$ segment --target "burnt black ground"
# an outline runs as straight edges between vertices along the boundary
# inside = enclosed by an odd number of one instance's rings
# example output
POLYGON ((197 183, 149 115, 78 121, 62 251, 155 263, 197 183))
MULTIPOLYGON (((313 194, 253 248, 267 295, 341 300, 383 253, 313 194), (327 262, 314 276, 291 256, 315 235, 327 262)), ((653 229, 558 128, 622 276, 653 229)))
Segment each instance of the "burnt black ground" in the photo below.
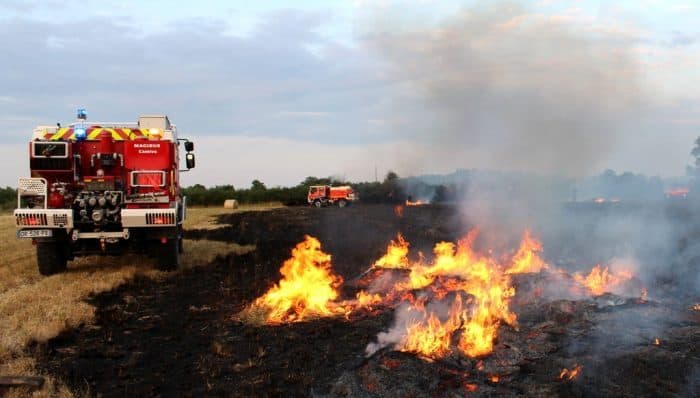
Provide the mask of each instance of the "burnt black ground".
MULTIPOLYGON (((96 324, 69 331, 36 349, 40 368, 65 380, 75 391, 87 391, 90 395, 123 397, 146 396, 305 396, 329 393, 339 378, 368 364, 364 357, 365 346, 392 323, 391 310, 379 315, 355 314, 349 319, 324 319, 291 325, 252 327, 231 318, 278 280, 281 263, 289 257, 290 251, 307 233, 320 239, 324 251, 333 255, 333 270, 346 279, 345 295, 353 295, 352 280, 384 253, 388 241, 401 231, 414 248, 428 253, 436 241, 458 239, 468 228, 456 209, 448 206, 405 207, 403 217, 397 217, 393 207, 361 205, 343 209, 287 208, 262 212, 235 213, 220 218, 224 228, 208 231, 187 231, 187 239, 203 238, 258 246, 251 254, 216 259, 213 263, 171 275, 162 281, 140 278, 116 290, 90 299, 97 308, 96 324)), ((678 336, 667 335, 662 350, 637 343, 617 349, 612 336, 634 332, 634 326, 614 334, 612 326, 601 332, 595 322, 558 326, 559 334, 552 334, 554 350, 511 376, 512 386, 483 392, 489 394, 526 395, 540 391, 546 395, 573 396, 635 396, 649 387, 651 375, 656 375, 651 395, 691 395, 698 390, 698 315, 687 311, 672 325, 678 336), (578 384, 560 384, 552 374, 576 361, 583 363, 588 373, 578 384), (644 359, 651 353, 658 356, 657 363, 644 359), (592 368, 607 369, 602 375, 592 368), (536 385, 550 386, 539 391, 536 385)), ((523 317, 523 331, 549 319, 539 313, 523 317)), ((430 391, 430 384, 417 396, 445 396, 453 390, 430 391)), ((605 310, 594 315, 605 326, 605 310)), ((503 329, 510 336, 518 337, 515 331, 503 329)), ((414 377, 399 372, 396 377, 414 377)), ((644 309, 633 317, 645 316, 644 309)), ((418 368, 429 369, 421 361, 418 368)))
POLYGON ((231 316, 269 288, 279 277, 279 268, 294 246, 308 233, 322 240, 322 249, 333 256, 334 271, 349 281, 365 269, 384 252, 389 241, 401 230, 409 239, 428 248, 436 241, 456 238, 462 231, 451 207, 408 208, 404 210, 404 217, 398 218, 391 206, 354 206, 349 208, 288 208, 270 211, 233 214, 222 218, 221 222, 230 226, 215 231, 187 231, 187 238, 202 238, 257 245, 257 250, 251 254, 218 259, 212 264, 179 273, 159 282, 144 278, 138 279, 114 291, 94 297, 91 301, 98 309, 95 325, 69 331, 39 348, 44 369, 64 379, 74 388, 103 396, 199 396, 203 395, 240 396, 305 396, 313 388, 322 390, 345 369, 362 358, 365 347, 390 320, 391 314, 350 321, 329 319, 276 327, 251 327, 231 320, 231 316))

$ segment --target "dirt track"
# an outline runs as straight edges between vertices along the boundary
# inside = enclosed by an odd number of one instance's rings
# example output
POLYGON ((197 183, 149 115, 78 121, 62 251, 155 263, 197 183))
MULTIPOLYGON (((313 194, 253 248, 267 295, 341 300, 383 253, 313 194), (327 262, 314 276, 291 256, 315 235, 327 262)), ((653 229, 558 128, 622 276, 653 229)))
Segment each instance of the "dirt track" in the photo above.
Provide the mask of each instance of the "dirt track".
MULTIPOLYGON (((476 362, 429 363, 403 353, 383 352, 367 361, 363 349, 392 322, 392 310, 371 315, 359 313, 346 319, 324 319, 291 325, 255 327, 236 322, 232 317, 277 281, 279 265, 289 256, 290 249, 307 233, 320 239, 324 251, 333 255, 333 270, 345 278, 345 295, 353 296, 353 280, 383 253, 389 240, 400 230, 414 248, 428 252, 436 241, 457 239, 468 228, 450 207, 430 206, 404 209, 403 217, 397 217, 392 206, 357 206, 345 209, 288 208, 270 211, 233 214, 220 220, 227 227, 208 231, 188 231, 187 238, 202 238, 257 245, 256 252, 221 259, 175 275, 163 282, 141 278, 115 291, 95 297, 92 302, 98 307, 96 324, 68 332, 36 350, 43 369, 65 379, 75 390, 103 396, 302 396, 330 394, 352 396, 395 396, 399 390, 390 388, 388 381, 407 380, 405 394, 448 396, 471 395, 461 387, 477 382, 483 395, 602 395, 633 396, 650 388, 659 395, 678 394, 692 396, 700 387, 693 383, 700 369, 698 360, 699 314, 676 307, 661 350, 639 342, 635 350, 615 351, 615 341, 609 333, 595 333, 597 326, 618 315, 634 317, 670 311, 656 306, 614 309, 597 310, 594 303, 560 304, 524 309, 520 332, 503 327, 500 362, 510 362, 510 373, 499 383, 486 382, 481 374, 465 385, 465 369, 477 367, 476 362), (577 384, 558 382, 555 373, 575 360, 586 366, 608 368, 607 376, 592 372, 577 384), (542 341, 541 351, 518 355, 518 363, 506 358, 525 335, 542 341), (387 385, 375 390, 360 380, 372 372, 371 380, 382 380, 381 375, 396 358, 403 364, 386 379, 387 385)), ((495 359, 483 361, 489 366, 503 366, 495 359)), ((645 335, 641 325, 635 334, 645 335)))

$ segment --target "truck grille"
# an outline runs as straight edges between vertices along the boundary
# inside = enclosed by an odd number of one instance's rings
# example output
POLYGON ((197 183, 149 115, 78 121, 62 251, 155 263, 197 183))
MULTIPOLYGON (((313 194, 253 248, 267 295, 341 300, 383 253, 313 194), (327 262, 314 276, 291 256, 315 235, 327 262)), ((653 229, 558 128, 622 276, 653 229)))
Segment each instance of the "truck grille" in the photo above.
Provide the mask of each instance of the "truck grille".
POLYGON ((54 214, 53 217, 53 223, 54 225, 63 226, 68 224, 68 218, 67 214, 54 214))
POLYGON ((21 213, 16 213, 16 226, 44 226, 48 225, 47 220, 46 214, 21 213))
POLYGON ((166 213, 146 213, 146 225, 174 225, 176 222, 175 218, 175 214, 170 212, 166 213))

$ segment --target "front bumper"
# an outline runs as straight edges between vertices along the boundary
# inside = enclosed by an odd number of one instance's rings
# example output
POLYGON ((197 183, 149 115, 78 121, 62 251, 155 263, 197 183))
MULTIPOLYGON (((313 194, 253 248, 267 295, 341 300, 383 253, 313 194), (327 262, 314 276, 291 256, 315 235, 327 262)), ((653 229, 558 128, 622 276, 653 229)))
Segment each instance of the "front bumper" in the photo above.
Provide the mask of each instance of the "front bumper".
POLYGON ((14 214, 17 228, 21 229, 30 228, 54 228, 73 229, 73 211, 70 209, 15 209, 14 214))
POLYGON ((121 209, 121 215, 122 231, 107 232, 103 231, 93 232, 80 232, 74 229, 73 211, 69 209, 15 209, 14 214, 18 232, 17 236, 24 239, 49 237, 55 235, 49 231, 61 229, 66 231, 74 240, 83 239, 129 239, 129 228, 151 228, 176 227, 179 223, 177 209, 121 209), (35 231, 20 234, 19 231, 35 231))

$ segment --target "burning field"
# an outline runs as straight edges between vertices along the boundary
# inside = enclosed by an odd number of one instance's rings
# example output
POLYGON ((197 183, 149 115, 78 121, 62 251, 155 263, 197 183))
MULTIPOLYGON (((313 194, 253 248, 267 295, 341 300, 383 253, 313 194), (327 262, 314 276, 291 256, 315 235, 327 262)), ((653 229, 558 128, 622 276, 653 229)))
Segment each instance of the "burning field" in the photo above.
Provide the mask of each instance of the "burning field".
MULTIPOLYGON (((228 256, 172 276, 163 282, 145 278, 91 299, 98 308, 96 324, 74 329, 36 348, 41 368, 64 379, 72 388, 104 396, 164 396, 179 395, 355 397, 434 396, 697 396, 700 392, 700 302, 698 292, 675 280, 680 270, 698 278, 690 248, 697 231, 687 225, 679 230, 675 257, 662 265, 671 271, 650 277, 646 267, 650 260, 616 256, 602 258, 616 249, 600 250, 591 229, 601 223, 575 224, 554 231, 533 224, 533 229, 501 230, 478 223, 455 207, 426 205, 400 207, 360 205, 345 209, 288 208, 221 216, 222 229, 188 230, 188 238, 256 245, 256 252, 228 256)), ((586 218, 618 217, 594 213, 586 218)), ((689 218, 673 215, 685 226, 689 218)), ((567 212, 597 212, 595 208, 567 212)))

